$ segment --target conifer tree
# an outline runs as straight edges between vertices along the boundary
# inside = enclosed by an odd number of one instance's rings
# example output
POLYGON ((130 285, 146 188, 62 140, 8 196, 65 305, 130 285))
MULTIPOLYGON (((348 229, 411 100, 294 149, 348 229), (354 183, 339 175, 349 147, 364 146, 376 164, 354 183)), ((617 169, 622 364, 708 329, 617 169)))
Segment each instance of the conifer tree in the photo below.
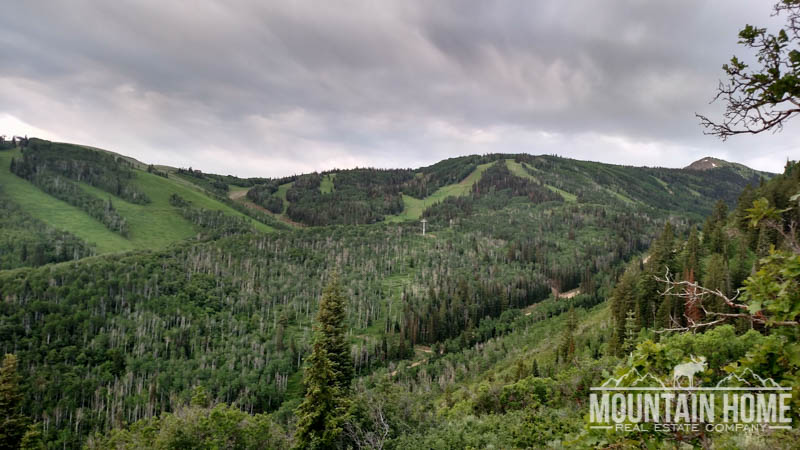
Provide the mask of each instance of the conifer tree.
POLYGON ((693 227, 690 232, 686 245, 683 261, 683 266, 684 272, 688 273, 691 272, 696 279, 702 276, 699 269, 700 253, 700 244, 697 229, 693 227))
POLYGON ((632 310, 629 310, 626 315, 625 324, 625 336, 623 346, 623 350, 626 352, 631 352, 635 346, 636 340, 636 334, 637 322, 635 314, 632 310))
POLYGON ((654 243, 642 277, 639 281, 636 309, 636 315, 639 321, 639 328, 650 328, 655 325, 658 306, 657 302, 660 297, 660 288, 655 276, 663 276, 667 269, 672 270, 674 263, 673 250, 675 237, 671 223, 667 222, 661 234, 654 243))
POLYGON ((304 372, 305 398, 296 411, 298 421, 295 435, 297 448, 312 448, 319 449, 336 448, 341 439, 348 401, 347 394, 353 371, 345 335, 345 299, 336 274, 324 290, 314 328, 315 334, 315 341, 304 372))
POLYGON ((307 361, 307 366, 304 373, 304 383, 307 390, 303 401, 295 412, 298 419, 295 435, 296 439, 295 447, 299 449, 329 449, 336 448, 340 440, 346 415, 347 402, 342 393, 336 381, 337 377, 333 365, 325 348, 321 336, 317 336, 312 352, 307 361))
POLYGON ((325 287, 316 319, 316 333, 331 362, 337 385, 343 393, 348 390, 353 376, 353 365, 350 355, 350 350, 346 338, 346 326, 345 322, 346 316, 346 300, 338 275, 334 273, 329 284, 325 287))
POLYGON ((612 337, 611 348, 612 354, 619 355, 622 353, 622 347, 625 336, 626 314, 636 308, 637 288, 637 282, 640 273, 639 270, 629 269, 622 276, 612 292, 611 299, 611 308, 615 326, 612 337))
POLYGON ((573 356, 575 352, 574 331, 577 325, 577 323, 574 308, 570 306, 563 334, 561 352, 563 360, 566 361, 570 360, 573 356))
POLYGON ((0 449, 18 449, 22 439, 28 429, 29 421, 21 412, 23 397, 19 387, 20 377, 17 373, 17 357, 12 354, 6 354, 0 368, 0 449))

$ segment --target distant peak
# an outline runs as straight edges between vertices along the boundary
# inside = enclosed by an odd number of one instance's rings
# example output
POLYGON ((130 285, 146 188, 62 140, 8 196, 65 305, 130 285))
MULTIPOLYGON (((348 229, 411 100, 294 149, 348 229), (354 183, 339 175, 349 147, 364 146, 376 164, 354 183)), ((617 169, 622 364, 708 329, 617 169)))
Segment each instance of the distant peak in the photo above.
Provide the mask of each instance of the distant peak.
POLYGON ((712 157, 704 157, 692 163, 683 169, 696 170, 708 170, 720 167, 729 166, 732 164, 727 161, 720 159, 712 157))

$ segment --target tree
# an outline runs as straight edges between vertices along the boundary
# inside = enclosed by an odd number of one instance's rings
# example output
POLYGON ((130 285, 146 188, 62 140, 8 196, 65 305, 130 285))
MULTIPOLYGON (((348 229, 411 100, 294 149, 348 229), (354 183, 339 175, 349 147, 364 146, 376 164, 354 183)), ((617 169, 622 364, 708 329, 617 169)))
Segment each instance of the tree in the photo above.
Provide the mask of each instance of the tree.
POLYGON ((641 273, 637 270, 628 269, 622 276, 614 288, 611 297, 611 302, 612 314, 615 326, 613 333, 611 345, 613 354, 619 355, 623 354, 623 345, 626 332, 626 315, 636 307, 637 289, 637 281, 641 273))
POLYGON ((17 373, 17 357, 12 354, 6 354, 0 368, 0 449, 15 449, 19 447, 23 437, 28 430, 29 423, 28 418, 21 413, 23 397, 19 387, 20 377, 17 373))
POLYGON ((784 122, 800 113, 800 52, 797 48, 800 43, 800 0, 781 0, 773 7, 773 15, 786 14, 786 25, 774 34, 768 33, 766 28, 760 28, 747 24, 739 33, 739 44, 755 51, 759 67, 754 69, 735 56, 722 67, 727 77, 727 82, 720 82, 715 100, 722 98, 727 104, 722 120, 719 124, 704 116, 697 114, 702 126, 706 128, 705 134, 713 135, 725 140, 731 136, 739 134, 757 134, 768 130, 779 131, 783 126, 784 122))
POLYGON ((346 301, 339 279, 338 274, 334 274, 324 290, 316 319, 317 333, 332 365, 337 385, 343 392, 348 390, 353 376, 353 366, 350 354, 350 349, 346 339, 345 309, 346 301))
POLYGON ((304 374, 305 398, 296 411, 298 422, 295 435, 297 448, 335 448, 341 439, 348 403, 347 394, 353 372, 353 368, 345 338, 345 300, 339 280, 335 273, 331 281, 324 290, 317 314, 315 328, 315 340, 311 354, 306 361, 307 365, 304 374))
POLYGON ((567 317, 567 321, 565 325, 562 337, 561 352, 562 359, 566 362, 570 360, 574 356, 575 350, 574 332, 577 326, 577 320, 575 314, 574 308, 570 307, 567 317))
POLYGON ((341 436, 346 416, 346 401, 336 381, 337 377, 333 365, 323 344, 323 339, 318 336, 313 347, 312 352, 307 361, 307 366, 304 373, 304 383, 307 390, 303 401, 295 412, 298 419, 295 435, 296 439, 296 449, 323 449, 336 448, 341 436))

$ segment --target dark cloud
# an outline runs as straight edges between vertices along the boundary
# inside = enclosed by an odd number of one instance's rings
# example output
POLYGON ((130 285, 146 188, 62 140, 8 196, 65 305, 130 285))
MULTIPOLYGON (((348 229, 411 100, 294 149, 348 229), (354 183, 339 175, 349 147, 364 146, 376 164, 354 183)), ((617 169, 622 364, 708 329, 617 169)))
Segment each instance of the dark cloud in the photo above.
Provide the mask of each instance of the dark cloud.
POLYGON ((329 2, 197 2, 12 2, 0 18, 0 125, 111 149, 148 161, 244 175, 277 175, 332 167, 373 166, 419 166, 453 155, 492 152, 556 153, 572 157, 638 165, 680 166, 709 154, 778 172, 787 157, 797 157, 796 146, 800 136, 792 126, 778 136, 737 138, 724 144, 702 134, 693 112, 719 114, 720 105, 709 105, 723 62, 737 52, 736 33, 744 23, 775 24, 767 4, 734 0, 654 2, 643 0, 508 2, 467 1, 329 2))

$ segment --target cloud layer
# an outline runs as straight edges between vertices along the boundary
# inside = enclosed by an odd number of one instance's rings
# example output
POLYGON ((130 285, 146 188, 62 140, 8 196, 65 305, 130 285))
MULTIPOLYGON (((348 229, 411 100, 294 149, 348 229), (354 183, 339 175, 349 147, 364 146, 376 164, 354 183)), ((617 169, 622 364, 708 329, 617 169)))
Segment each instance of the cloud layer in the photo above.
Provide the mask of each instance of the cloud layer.
POLYGON ((782 134, 735 138, 724 144, 703 134, 693 113, 719 114, 722 105, 708 105, 721 73, 720 66, 733 54, 745 54, 736 45, 737 30, 746 23, 775 24, 767 5, 739 0, 653 2, 642 0, 508 2, 458 1, 223 2, 200 0, 189 2, 120 1, 110 2, 11 2, 0 17, 0 133, 27 133, 106 148, 150 162, 249 176, 274 176, 316 170, 359 166, 416 167, 456 155, 493 152, 545 153, 625 164, 678 167, 710 154, 765 170, 780 171, 787 157, 798 158, 799 124, 790 124, 782 134))

